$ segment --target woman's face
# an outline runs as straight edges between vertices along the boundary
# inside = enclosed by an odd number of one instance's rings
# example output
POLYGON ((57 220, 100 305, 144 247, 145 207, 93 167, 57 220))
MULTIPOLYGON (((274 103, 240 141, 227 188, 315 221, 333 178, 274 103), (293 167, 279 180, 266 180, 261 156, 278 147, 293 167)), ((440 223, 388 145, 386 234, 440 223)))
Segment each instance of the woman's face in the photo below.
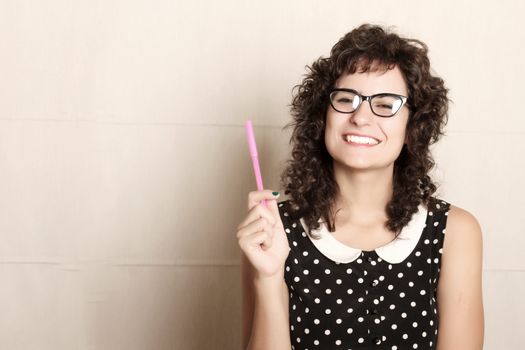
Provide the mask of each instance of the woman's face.
MULTIPOLYGON (((328 151, 334 160, 334 165, 359 170, 389 168, 398 157, 405 142, 405 133, 409 115, 409 111, 405 105, 392 117, 381 117, 372 113, 369 102, 363 101, 356 111, 349 114, 341 113, 328 106, 326 118, 325 143, 328 151), (350 135, 368 136, 374 139, 373 144, 361 144, 367 140, 350 138, 350 135)), ((408 96, 407 87, 400 69, 396 66, 395 68, 385 71, 381 68, 362 73, 346 74, 341 76, 336 82, 336 87, 356 90, 359 94, 368 96, 380 93, 391 93, 408 96)))

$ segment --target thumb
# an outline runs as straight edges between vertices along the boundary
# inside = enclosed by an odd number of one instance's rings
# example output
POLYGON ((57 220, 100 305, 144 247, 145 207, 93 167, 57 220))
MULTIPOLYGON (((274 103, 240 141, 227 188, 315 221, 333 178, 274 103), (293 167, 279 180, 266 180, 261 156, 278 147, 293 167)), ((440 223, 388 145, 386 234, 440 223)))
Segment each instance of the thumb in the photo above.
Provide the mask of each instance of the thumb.
POLYGON ((281 219, 278 207, 277 200, 278 199, 270 199, 266 201, 267 205, 268 208, 274 217, 276 221, 276 223, 281 223, 281 219))

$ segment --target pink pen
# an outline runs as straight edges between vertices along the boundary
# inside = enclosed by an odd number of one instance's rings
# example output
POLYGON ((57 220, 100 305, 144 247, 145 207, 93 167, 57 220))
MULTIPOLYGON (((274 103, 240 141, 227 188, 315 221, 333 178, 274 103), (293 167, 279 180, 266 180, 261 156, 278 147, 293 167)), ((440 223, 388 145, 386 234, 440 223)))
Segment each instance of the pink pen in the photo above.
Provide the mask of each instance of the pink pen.
MULTIPOLYGON (((256 185, 258 190, 264 190, 262 178, 259 165, 258 156, 253 128, 251 120, 247 120, 245 123, 245 127, 247 136, 248 145, 253 167, 254 172, 256 181, 256 185)), ((266 200, 262 200, 262 204, 267 208, 266 200)))

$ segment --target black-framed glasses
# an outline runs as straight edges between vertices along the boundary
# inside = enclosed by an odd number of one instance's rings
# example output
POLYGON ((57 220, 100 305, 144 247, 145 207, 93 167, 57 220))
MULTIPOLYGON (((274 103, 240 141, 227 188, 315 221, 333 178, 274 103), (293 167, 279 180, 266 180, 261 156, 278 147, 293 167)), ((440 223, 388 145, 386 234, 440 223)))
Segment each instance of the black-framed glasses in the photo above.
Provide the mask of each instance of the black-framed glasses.
POLYGON ((337 112, 344 113, 352 113, 356 111, 362 103, 364 101, 368 101, 372 112, 376 115, 382 117, 393 117, 406 103, 408 98, 406 96, 390 93, 381 93, 368 96, 361 95, 356 91, 352 89, 340 88, 335 88, 330 93, 330 101, 331 105, 337 112))

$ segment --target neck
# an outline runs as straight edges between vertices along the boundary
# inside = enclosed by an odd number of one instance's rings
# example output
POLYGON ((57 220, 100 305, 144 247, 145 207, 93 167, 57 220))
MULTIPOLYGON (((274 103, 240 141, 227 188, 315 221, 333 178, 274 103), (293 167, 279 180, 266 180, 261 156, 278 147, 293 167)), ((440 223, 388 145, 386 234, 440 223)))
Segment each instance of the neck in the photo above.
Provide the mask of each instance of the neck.
POLYGON ((334 162, 334 176, 340 190, 336 198, 336 202, 335 211, 338 211, 336 215, 336 222, 345 223, 350 222, 356 224, 370 224, 376 222, 384 222, 387 218, 385 209, 393 194, 393 165, 382 169, 362 170, 349 169, 334 162))

